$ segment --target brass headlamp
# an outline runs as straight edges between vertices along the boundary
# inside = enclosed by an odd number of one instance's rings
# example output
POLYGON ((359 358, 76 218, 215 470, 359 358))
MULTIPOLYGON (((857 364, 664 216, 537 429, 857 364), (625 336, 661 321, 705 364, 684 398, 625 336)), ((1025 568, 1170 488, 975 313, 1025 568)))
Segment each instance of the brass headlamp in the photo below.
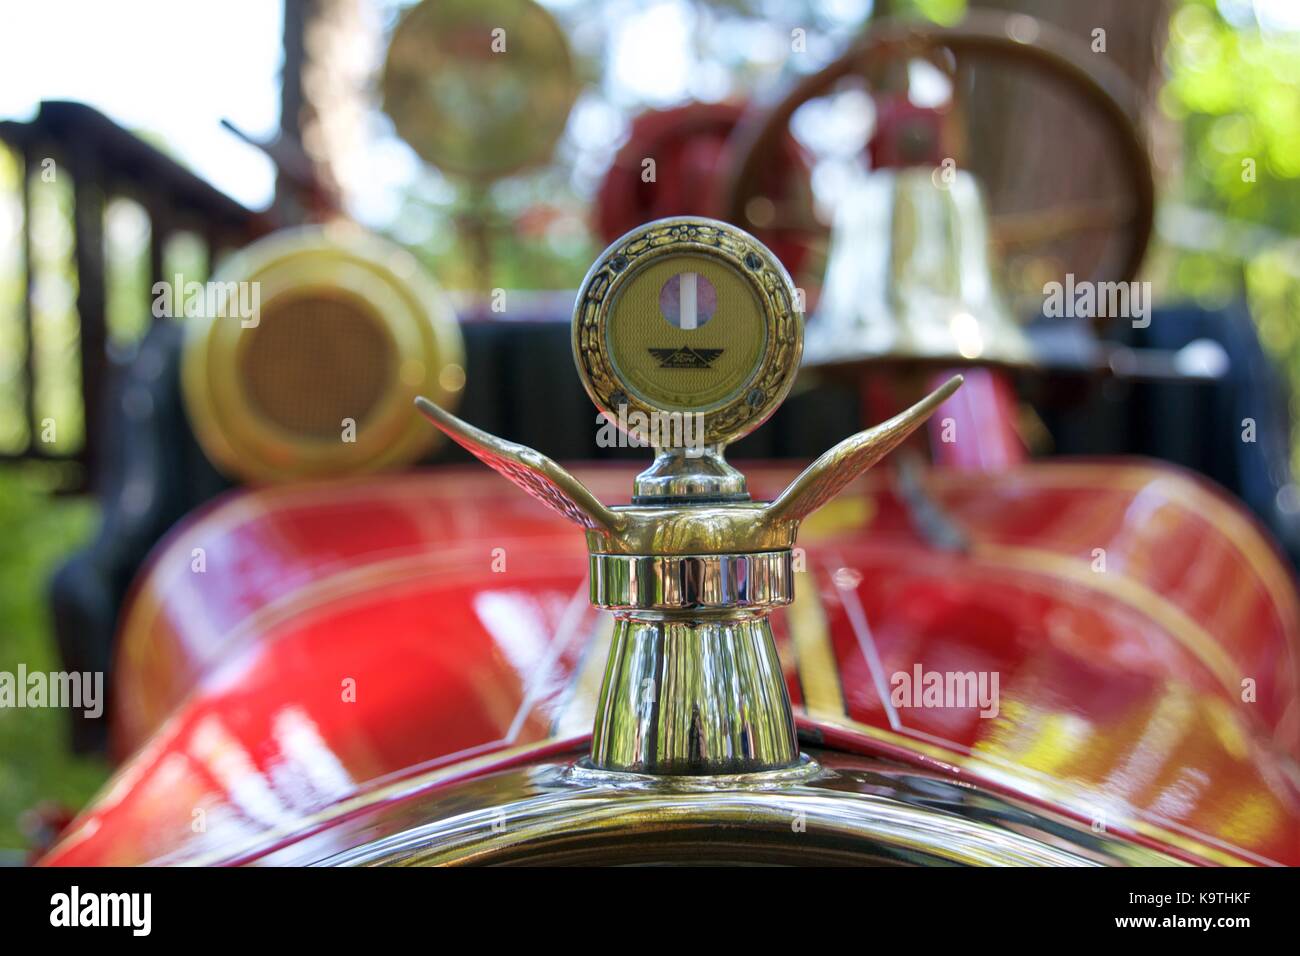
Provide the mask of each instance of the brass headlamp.
POLYGON ((597 770, 679 775, 752 773, 793 767, 799 760, 793 715, 767 615, 793 600, 792 552, 800 522, 905 439, 961 384, 958 376, 895 418, 848 438, 818 458, 772 502, 751 501, 742 475, 724 461, 725 447, 765 422, 789 391, 801 360, 803 325, 791 279, 777 259, 752 236, 726 223, 700 218, 673 218, 646 224, 611 244, 589 271, 578 294, 572 331, 576 363, 588 392, 603 414, 638 439, 654 444, 655 462, 636 479, 632 505, 608 508, 564 468, 538 452, 482 432, 422 397, 416 404, 441 430, 495 470, 587 531, 592 604, 613 611, 616 623, 593 731, 591 762, 597 770))

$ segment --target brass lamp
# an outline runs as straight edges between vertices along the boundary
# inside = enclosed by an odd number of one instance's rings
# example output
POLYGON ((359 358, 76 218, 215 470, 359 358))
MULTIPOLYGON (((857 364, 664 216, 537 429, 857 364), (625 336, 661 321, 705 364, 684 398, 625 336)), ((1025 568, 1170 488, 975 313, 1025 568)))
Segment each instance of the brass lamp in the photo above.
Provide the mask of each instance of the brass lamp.
POLYGON ((590 269, 578 294, 573 325, 574 356, 587 391, 604 415, 634 436, 654 444, 655 462, 636 479, 632 505, 608 508, 564 468, 532 449, 484 433, 423 398, 416 405, 442 431, 517 485, 584 529, 588 546, 592 604, 614 611, 616 625, 596 715, 590 763, 598 771, 677 775, 735 774, 786 770, 800 763, 792 711, 767 615, 793 600, 792 552, 800 523, 906 438, 961 384, 959 375, 898 416, 843 441, 822 455, 771 502, 751 501, 743 476, 723 460, 724 447, 761 425, 784 399, 797 373, 804 329, 790 278, 777 259, 748 233, 720 221, 678 217, 643 225, 614 242, 590 269), (692 430, 680 426, 687 415, 697 424, 692 430))
MULTIPOLYGON (((433 435, 409 414, 410 402, 419 393, 431 394, 448 406, 457 402, 464 384, 464 345, 454 312, 441 289, 408 252, 345 223, 282 230, 254 243, 228 259, 206 288, 220 294, 215 307, 187 317, 181 384, 187 412, 203 450, 217 467, 232 477, 251 483, 274 483, 343 477, 405 466, 431 449, 433 435), (243 300, 256 307, 239 316, 232 307, 243 300)), ((200 295, 205 285, 190 282, 200 295)))

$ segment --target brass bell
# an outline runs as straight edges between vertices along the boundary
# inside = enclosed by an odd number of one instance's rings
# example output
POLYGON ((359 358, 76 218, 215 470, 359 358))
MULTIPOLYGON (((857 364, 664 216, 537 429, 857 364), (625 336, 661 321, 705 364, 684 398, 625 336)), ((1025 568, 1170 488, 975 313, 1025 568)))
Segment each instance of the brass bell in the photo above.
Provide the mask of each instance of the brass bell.
POLYGON ((826 274, 817 310, 808 327, 805 362, 814 366, 842 365, 882 359, 924 360, 955 364, 975 362, 1019 366, 1031 363, 1030 344, 1008 308, 991 271, 987 214, 980 184, 969 171, 936 166, 880 169, 867 173, 838 205, 831 235, 826 274))

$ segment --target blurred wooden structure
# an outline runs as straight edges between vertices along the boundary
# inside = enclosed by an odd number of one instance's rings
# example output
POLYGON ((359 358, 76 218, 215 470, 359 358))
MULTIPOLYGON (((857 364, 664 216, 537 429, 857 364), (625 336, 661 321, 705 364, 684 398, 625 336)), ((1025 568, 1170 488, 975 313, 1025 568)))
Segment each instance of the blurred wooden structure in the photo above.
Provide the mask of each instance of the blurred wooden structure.
POLYGON ((25 448, 0 451, 0 461, 56 460, 76 466, 62 486, 66 491, 95 491, 102 466, 104 433, 96 416, 114 367, 109 355, 108 304, 104 216, 110 201, 123 197, 138 203, 149 219, 149 288, 164 278, 164 250, 175 235, 186 232, 200 238, 209 264, 270 230, 337 212, 337 199, 323 149, 303 150, 304 139, 321 140, 320 131, 313 129, 321 110, 337 106, 337 84, 314 84, 327 103, 315 103, 303 76, 320 57, 313 49, 334 50, 329 41, 357 27, 358 0, 284 0, 280 135, 271 144, 259 144, 277 166, 276 194, 270 209, 257 211, 246 208, 157 149, 84 103, 45 101, 31 122, 0 121, 0 147, 9 147, 19 158, 23 234, 21 244, 25 290, 21 317, 23 349, 22 403, 28 438, 25 448), (33 296, 35 289, 31 227, 34 190, 41 187, 43 164, 52 159, 57 176, 72 183, 75 282, 81 400, 85 411, 84 440, 77 448, 54 451, 41 440, 34 399, 40 371, 33 359, 33 296))
POLYGON ((115 197, 131 198, 145 210, 150 222, 149 285, 164 279, 163 251, 170 237, 184 230, 201 238, 211 263, 225 249, 236 247, 270 228, 268 222, 89 106, 77 102, 45 101, 31 122, 0 122, 0 140, 20 157, 23 231, 23 266, 26 286, 22 313, 25 373, 22 390, 28 433, 27 448, 5 453, 2 459, 71 461, 81 465, 70 491, 91 489, 104 450, 95 411, 109 374, 104 218, 106 204, 115 197), (34 403, 38 373, 33 358, 33 296, 35 289, 32 230, 33 195, 42 185, 46 167, 72 182, 74 251, 79 342, 80 391, 85 411, 85 438, 78 449, 56 456, 41 442, 34 403))

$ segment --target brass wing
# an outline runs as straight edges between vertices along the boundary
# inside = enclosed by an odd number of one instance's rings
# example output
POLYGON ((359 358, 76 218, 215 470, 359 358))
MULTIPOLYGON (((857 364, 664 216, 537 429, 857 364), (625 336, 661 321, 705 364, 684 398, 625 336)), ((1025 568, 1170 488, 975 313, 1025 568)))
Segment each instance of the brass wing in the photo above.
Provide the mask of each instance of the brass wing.
POLYGON ((505 440, 472 426, 422 396, 416 399, 416 407, 442 431, 476 457, 526 492, 558 513, 584 528, 607 536, 616 533, 621 525, 618 516, 603 504, 574 476, 547 456, 529 447, 505 440))

